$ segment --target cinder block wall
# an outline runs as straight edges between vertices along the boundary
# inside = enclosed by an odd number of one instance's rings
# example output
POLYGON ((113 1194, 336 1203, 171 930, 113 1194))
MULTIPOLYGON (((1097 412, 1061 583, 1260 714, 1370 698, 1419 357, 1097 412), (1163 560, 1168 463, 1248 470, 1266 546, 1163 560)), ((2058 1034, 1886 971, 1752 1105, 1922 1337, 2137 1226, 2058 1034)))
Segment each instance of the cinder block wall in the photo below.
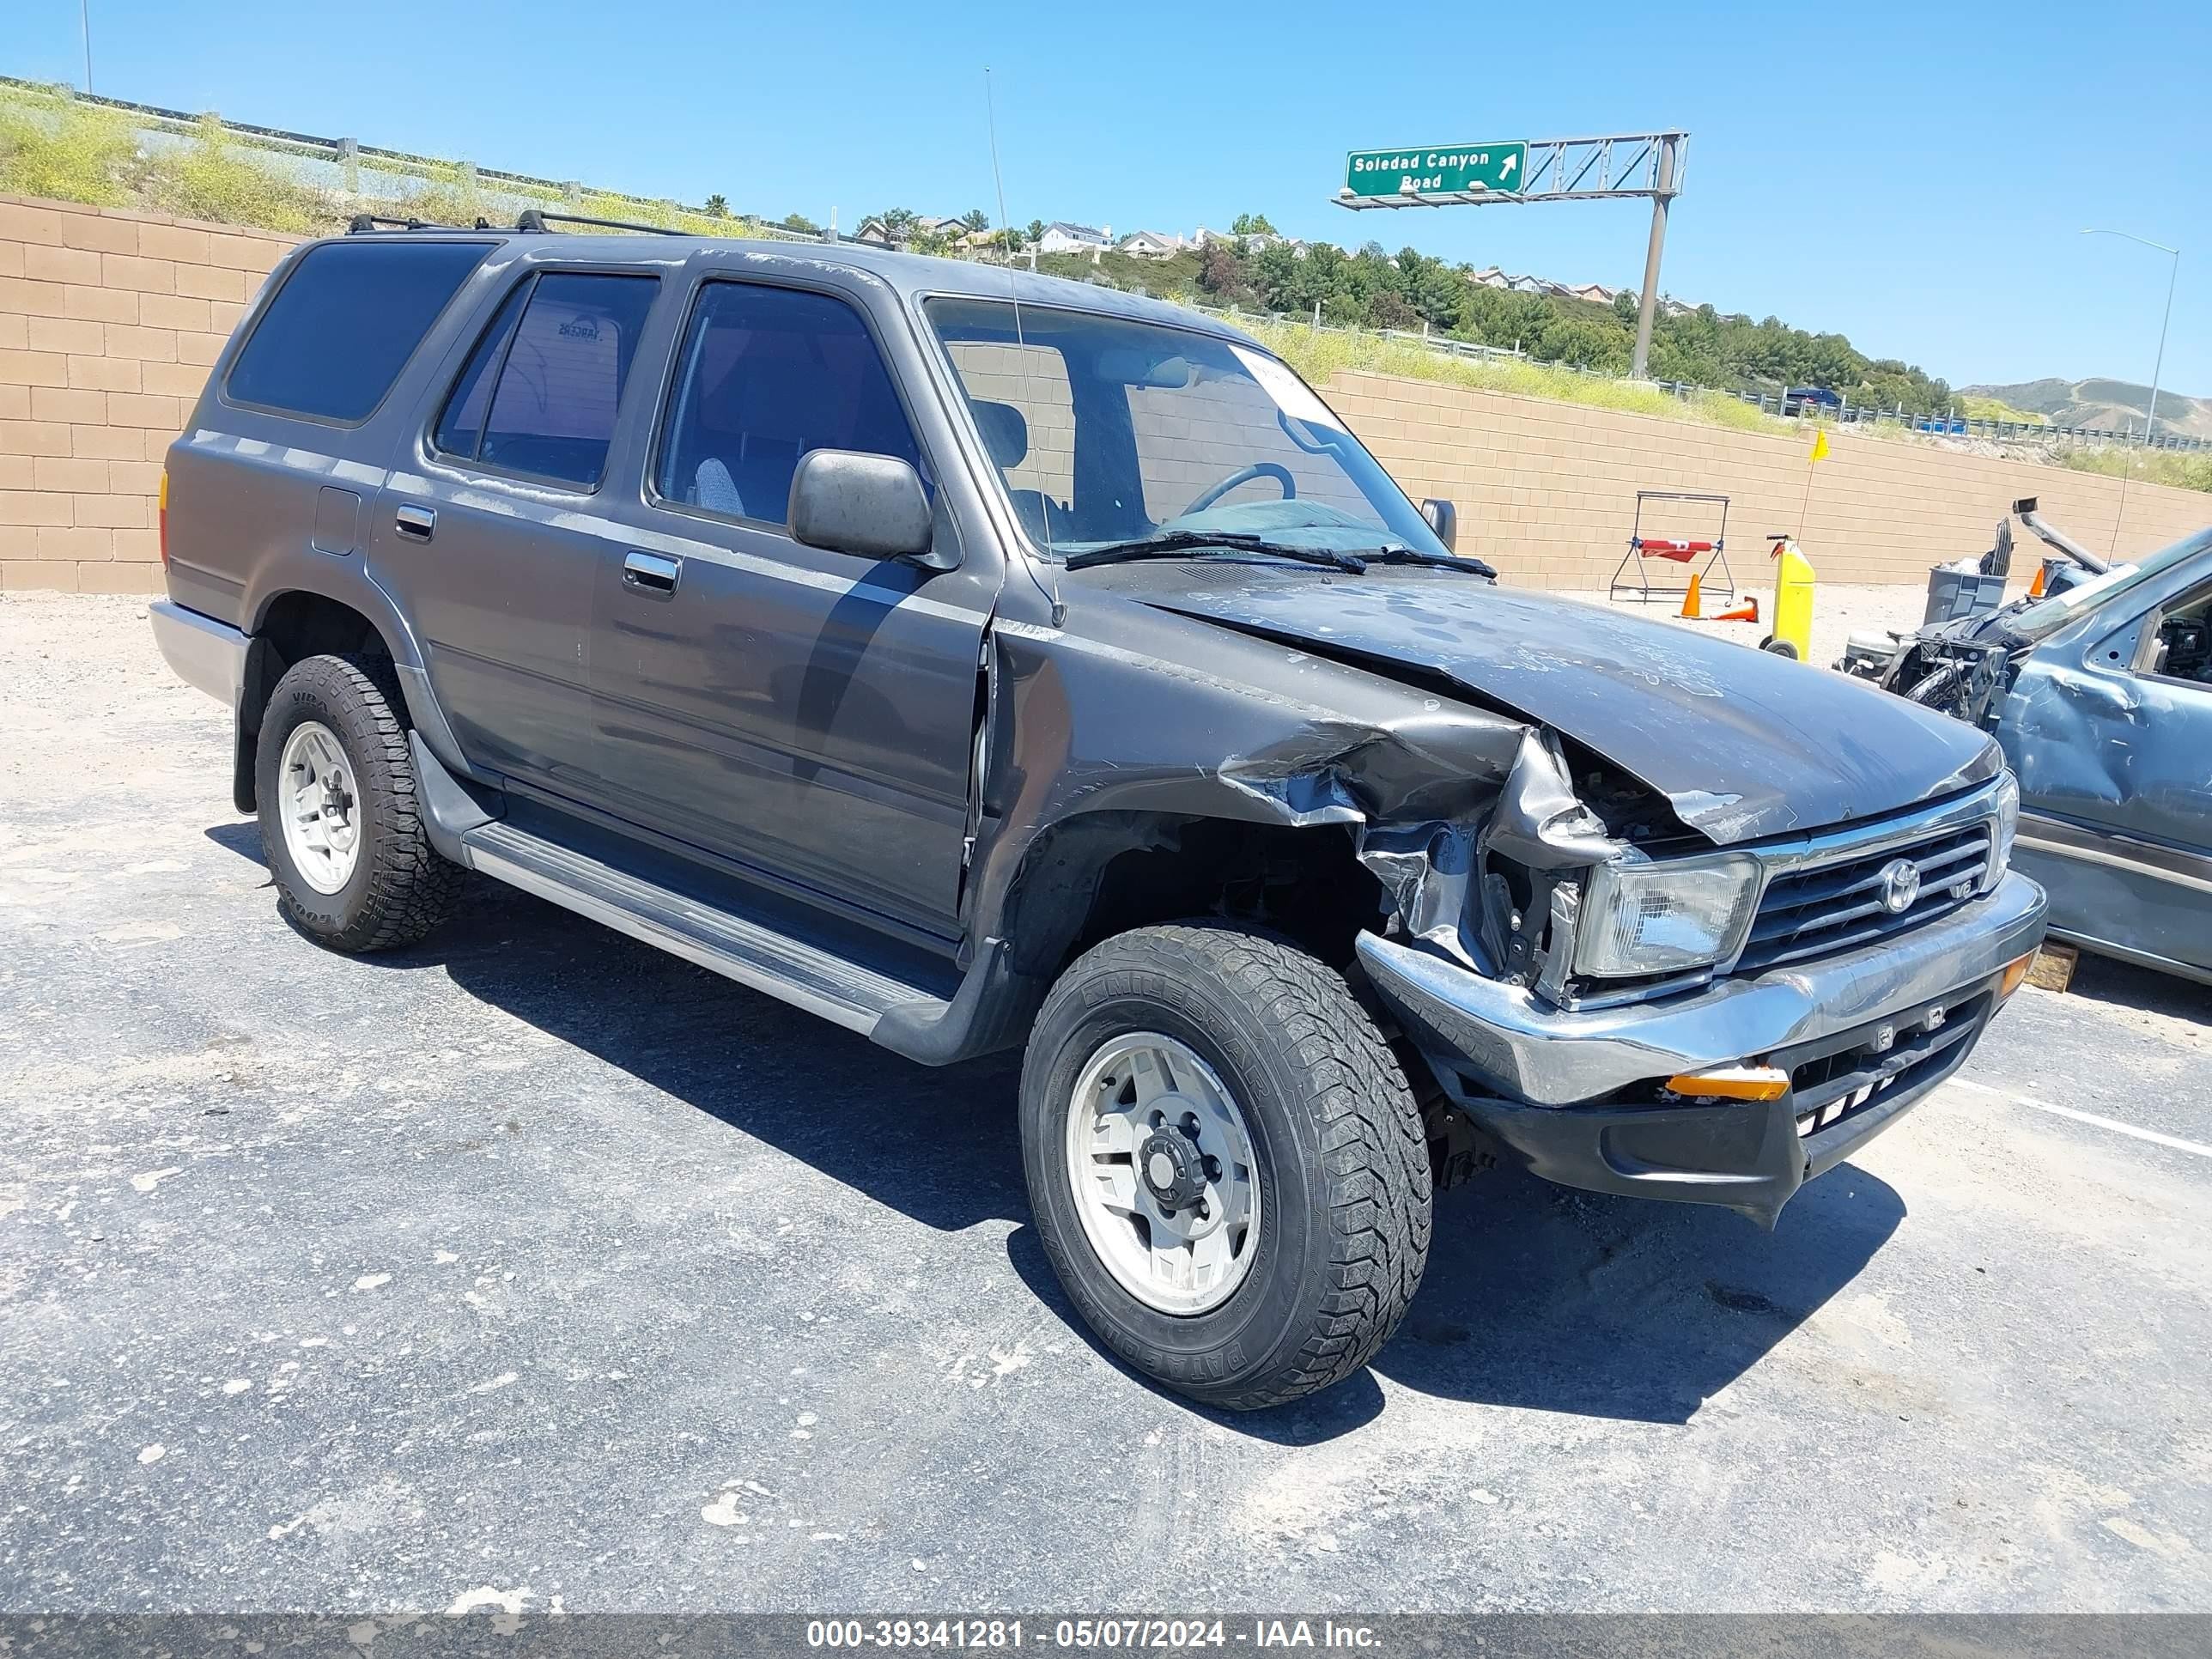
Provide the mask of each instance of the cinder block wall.
MULTIPOLYGON (((0 196, 0 587, 149 592, 160 590, 155 500, 162 453, 181 427, 226 337, 293 238, 137 213, 0 196)), ((1453 497, 1462 508, 1462 547, 1492 559, 1514 584, 1576 589, 1602 587, 1625 546, 1638 488, 1723 492, 1733 496, 1729 554, 1739 584, 1765 583, 1764 532, 1796 528, 1805 488, 1807 438, 1765 436, 1373 374, 1340 374, 1325 392, 1411 495, 1453 497)), ((1803 544, 1825 580, 1919 583, 1931 563, 1981 551, 2011 500, 2034 494, 2056 521, 2100 550, 2110 544, 2121 492, 2118 480, 1844 433, 1814 472, 1803 544)), ((2212 523, 2212 495, 2136 483, 2129 489, 2120 551, 2139 553, 2212 523)), ((1701 535, 1707 526, 1687 511, 1652 519, 1650 534, 1701 535)))
MULTIPOLYGON (((1832 430, 1829 456, 1808 470, 1811 434, 1770 436, 1374 374, 1340 374, 1325 394, 1411 495, 1450 497, 1461 508, 1460 546, 1491 560, 1514 585, 1585 590, 1603 588, 1626 549, 1639 489, 1729 495, 1726 555, 1739 585, 1767 586, 1766 532, 1796 531, 1803 510, 1802 548, 1824 581, 1922 584, 1930 565, 1984 551, 2014 499, 2037 496, 2045 517, 2099 552, 2111 546, 2117 520, 2122 556, 2138 556, 2212 524, 2212 494, 2132 482, 2120 515, 2121 480, 2036 464, 1977 456, 1929 445, 1832 430)), ((1647 536, 1710 539, 1714 509, 1691 503, 1651 503, 1644 521, 1647 536)), ((2014 568, 2024 584, 2045 550, 2023 533, 2014 568)), ((1668 581, 1679 582, 1681 567, 1661 566, 1668 581)))
POLYGON ((216 355, 264 276, 295 239, 149 215, 0 196, 0 587, 147 592, 160 591, 155 503, 162 454, 182 427, 216 355))

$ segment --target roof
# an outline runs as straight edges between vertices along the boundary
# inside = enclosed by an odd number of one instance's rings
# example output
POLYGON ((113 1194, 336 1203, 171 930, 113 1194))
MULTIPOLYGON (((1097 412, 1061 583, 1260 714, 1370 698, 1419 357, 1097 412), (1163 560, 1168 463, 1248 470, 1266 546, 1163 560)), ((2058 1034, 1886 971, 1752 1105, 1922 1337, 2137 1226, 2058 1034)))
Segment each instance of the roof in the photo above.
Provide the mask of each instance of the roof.
MULTIPOLYGON (((721 238, 678 233, 592 234, 499 229, 471 231, 458 228, 367 234, 520 243, 566 258, 617 264, 630 261, 666 268, 708 250, 729 252, 763 274, 830 270, 860 271, 876 277, 904 300, 935 295, 1007 300, 1169 325, 1246 343, 1250 337, 1224 323, 1174 304, 1097 284, 1042 275, 1020 268, 924 255, 848 240, 836 243, 721 238)), ((339 236, 323 240, 360 240, 339 236)))
POLYGON ((1101 241, 1108 240, 1104 233, 1097 228, 1065 222, 1054 222, 1046 227, 1046 234, 1056 231, 1071 237, 1101 241))

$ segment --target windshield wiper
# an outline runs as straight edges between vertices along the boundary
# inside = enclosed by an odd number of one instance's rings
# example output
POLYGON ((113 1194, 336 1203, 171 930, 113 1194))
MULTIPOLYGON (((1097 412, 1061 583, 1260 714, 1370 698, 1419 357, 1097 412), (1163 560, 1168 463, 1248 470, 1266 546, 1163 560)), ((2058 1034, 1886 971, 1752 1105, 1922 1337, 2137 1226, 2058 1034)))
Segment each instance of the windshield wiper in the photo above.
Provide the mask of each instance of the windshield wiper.
POLYGON ((1098 546, 1067 555, 1065 565, 1072 570, 1115 562, 1158 557, 1169 557, 1203 550, 1253 552, 1297 562, 1357 574, 1366 569, 1365 558, 1359 554, 1312 548, 1281 542, 1252 532, 1181 530, 1098 546))
POLYGON ((1432 554, 1406 547, 1394 545, 1385 548, 1363 550, 1361 556, 1369 563, 1430 566, 1460 570, 1494 580, 1498 574, 1495 568, 1480 558, 1453 554, 1432 554))

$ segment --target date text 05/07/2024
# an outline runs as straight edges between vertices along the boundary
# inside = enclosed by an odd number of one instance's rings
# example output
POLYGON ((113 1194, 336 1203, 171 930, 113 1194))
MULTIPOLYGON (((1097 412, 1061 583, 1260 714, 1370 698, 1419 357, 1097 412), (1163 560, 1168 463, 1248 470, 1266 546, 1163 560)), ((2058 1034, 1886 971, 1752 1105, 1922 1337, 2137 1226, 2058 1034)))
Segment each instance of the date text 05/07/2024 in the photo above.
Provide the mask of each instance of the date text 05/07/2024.
POLYGON ((806 1644, 818 1650, 892 1649, 1117 1650, 1178 1650, 1241 1647, 1256 1650, 1333 1649, 1341 1650, 1372 1650, 1378 1636, 1370 1626, 1328 1620, 1256 1618, 1240 1626, 1218 1618, 1081 1617, 1051 1620, 991 1619, 831 1619, 808 1621, 806 1644))

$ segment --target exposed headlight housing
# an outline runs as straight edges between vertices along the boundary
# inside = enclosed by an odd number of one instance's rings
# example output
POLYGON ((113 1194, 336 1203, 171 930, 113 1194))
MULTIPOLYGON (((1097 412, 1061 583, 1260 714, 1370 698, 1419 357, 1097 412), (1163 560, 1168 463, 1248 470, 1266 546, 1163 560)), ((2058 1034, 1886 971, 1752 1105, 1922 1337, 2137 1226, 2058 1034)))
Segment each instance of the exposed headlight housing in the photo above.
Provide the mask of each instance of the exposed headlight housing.
POLYGON ((1984 894, 1993 890, 2005 878, 2014 845, 2020 814, 2020 789, 2016 775, 2008 768, 2000 775, 1995 797, 1995 815, 1992 822, 1991 848, 1988 869, 1980 889, 1984 894))
POLYGON ((1639 977, 1682 972, 1717 963, 1737 954, 1752 921, 1760 884, 1759 860, 1740 854, 1654 862, 1612 862, 1595 868, 1581 909, 1576 953, 1576 973, 1595 978, 1639 977))

